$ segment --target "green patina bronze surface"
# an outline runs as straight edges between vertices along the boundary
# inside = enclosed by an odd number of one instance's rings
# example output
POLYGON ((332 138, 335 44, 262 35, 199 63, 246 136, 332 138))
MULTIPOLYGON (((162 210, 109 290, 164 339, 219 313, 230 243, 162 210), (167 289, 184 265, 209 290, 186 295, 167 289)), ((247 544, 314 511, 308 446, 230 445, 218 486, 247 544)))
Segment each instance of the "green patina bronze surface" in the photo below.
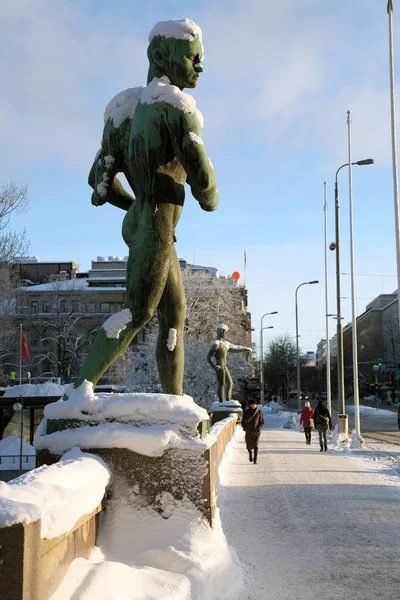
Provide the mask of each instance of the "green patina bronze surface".
POLYGON ((235 345, 225 340, 225 334, 228 329, 226 325, 222 324, 217 326, 216 338, 211 345, 207 356, 207 360, 211 367, 215 370, 217 378, 217 394, 219 402, 231 400, 233 383, 227 364, 227 358, 228 352, 239 353, 246 353, 251 354, 252 348, 235 345))
POLYGON ((89 183, 93 189, 92 203, 98 206, 108 202, 126 211, 122 227, 122 235, 129 248, 127 271, 125 308, 131 311, 132 319, 116 339, 108 337, 102 328, 75 383, 76 388, 86 379, 94 384, 130 343, 136 334, 158 310, 159 332, 156 352, 159 374, 163 392, 181 395, 184 363, 183 330, 185 315, 185 300, 178 257, 174 245, 176 228, 184 203, 184 182, 188 183, 194 196, 203 210, 212 211, 218 207, 218 196, 214 171, 201 138, 201 125, 197 110, 186 107, 184 88, 194 88, 202 70, 202 45, 199 35, 192 35, 190 40, 156 35, 152 39, 148 49, 149 67, 147 87, 136 92, 139 99, 133 113, 118 124, 111 116, 105 123, 101 150, 95 160, 89 175, 89 183), (123 173, 132 189, 134 197, 125 190, 117 177, 117 173, 123 173), (167 348, 170 329, 176 330, 176 344, 172 350, 167 348), (155 98, 148 94, 151 85, 166 95, 155 98))

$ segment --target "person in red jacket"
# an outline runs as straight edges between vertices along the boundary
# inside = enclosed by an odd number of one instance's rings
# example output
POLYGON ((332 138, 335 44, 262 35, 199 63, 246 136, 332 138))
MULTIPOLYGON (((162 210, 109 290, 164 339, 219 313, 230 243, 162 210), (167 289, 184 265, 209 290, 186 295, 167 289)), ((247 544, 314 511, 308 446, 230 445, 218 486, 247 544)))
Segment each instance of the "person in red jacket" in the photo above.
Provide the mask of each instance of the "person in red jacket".
POLYGON ((306 439, 306 444, 309 445, 311 444, 311 430, 314 425, 313 420, 314 412, 310 405, 310 402, 306 402, 304 407, 301 413, 300 420, 300 425, 303 425, 306 439))

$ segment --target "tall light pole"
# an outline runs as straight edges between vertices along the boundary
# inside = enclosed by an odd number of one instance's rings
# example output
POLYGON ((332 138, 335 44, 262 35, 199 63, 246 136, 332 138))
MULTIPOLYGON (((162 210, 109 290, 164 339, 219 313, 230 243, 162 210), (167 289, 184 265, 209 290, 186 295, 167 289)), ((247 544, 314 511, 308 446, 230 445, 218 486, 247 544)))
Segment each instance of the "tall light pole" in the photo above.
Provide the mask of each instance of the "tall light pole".
POLYGON ((320 282, 317 280, 312 280, 314 281, 304 282, 298 285, 295 292, 295 305, 296 327, 296 358, 297 380, 297 406, 299 411, 301 411, 300 383, 300 368, 299 349, 299 345, 298 322, 298 307, 297 296, 298 290, 301 286, 308 285, 317 284, 320 282))
POLYGON ((336 250, 336 284, 337 306, 337 365, 338 387, 338 427, 339 439, 343 441, 347 440, 348 428, 347 416, 345 412, 344 368, 343 336, 342 317, 341 292, 341 276, 340 243, 340 205, 339 198, 338 175, 341 169, 350 165, 369 165, 374 163, 374 159, 366 159, 364 160, 343 164, 337 169, 335 179, 335 224, 336 238, 335 243, 330 245, 330 250, 336 250))
POLYGON ((393 27, 392 22, 393 4, 392 0, 388 0, 387 9, 389 19, 389 46, 390 68, 390 86, 391 108, 391 126, 392 148, 392 159, 393 179, 394 199, 395 221, 396 253, 397 261, 397 290, 398 306, 399 326, 400 324, 400 237, 400 221, 399 198, 398 172, 397 165, 397 152, 396 129, 395 85, 394 78, 394 64, 393 41, 393 27))
MULTIPOLYGON (((352 314, 352 345, 353 367, 353 386, 354 398, 355 420, 355 427, 357 438, 362 442, 360 426, 359 393, 358 370, 357 314, 356 305, 355 273, 354 262, 354 236, 353 213, 352 188, 352 166, 351 143, 351 113, 349 109, 347 113, 348 137, 348 151, 349 173, 349 203, 350 225, 350 252, 351 274, 351 292, 352 314)), ((374 163, 373 159, 368 159, 373 162, 368 164, 374 163)))
POLYGON ((329 322, 329 306, 328 283, 328 214, 327 191, 327 182, 324 182, 324 223, 325 245, 325 303, 326 325, 326 380, 327 402, 328 409, 331 413, 331 377, 330 366, 331 362, 330 355, 329 322))
POLYGON ((262 323, 265 316, 270 315, 278 314, 278 311, 274 311, 272 312, 266 313, 262 315, 261 319, 260 336, 260 404, 264 406, 264 384, 263 363, 263 327, 262 323))

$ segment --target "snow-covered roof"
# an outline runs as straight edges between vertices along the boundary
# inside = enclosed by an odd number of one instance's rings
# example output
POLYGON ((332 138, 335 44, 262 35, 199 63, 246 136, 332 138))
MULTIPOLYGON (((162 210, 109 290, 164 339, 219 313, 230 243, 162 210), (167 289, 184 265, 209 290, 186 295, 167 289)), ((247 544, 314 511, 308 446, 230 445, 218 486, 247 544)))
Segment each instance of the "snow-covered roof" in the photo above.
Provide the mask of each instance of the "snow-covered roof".
POLYGON ((29 289, 29 291, 37 292, 52 291, 65 291, 84 290, 88 288, 87 278, 79 278, 77 279, 65 279, 65 280, 29 286, 28 288, 19 288, 22 289, 29 289))

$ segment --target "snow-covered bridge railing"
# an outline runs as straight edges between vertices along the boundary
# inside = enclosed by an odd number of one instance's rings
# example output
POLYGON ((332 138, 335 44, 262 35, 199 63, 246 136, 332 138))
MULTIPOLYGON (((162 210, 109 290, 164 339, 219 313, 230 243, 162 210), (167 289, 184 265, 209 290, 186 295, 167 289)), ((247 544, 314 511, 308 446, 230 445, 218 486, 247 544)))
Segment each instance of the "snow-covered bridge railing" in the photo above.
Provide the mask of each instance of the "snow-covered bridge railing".
POLYGON ((205 457, 208 463, 208 470, 203 482, 203 490, 205 502, 205 507, 207 511, 210 524, 212 528, 215 520, 215 512, 219 505, 219 486, 218 469, 226 448, 235 433, 237 422, 237 415, 233 415, 218 422, 211 427, 210 434, 216 438, 215 442, 211 444, 205 453, 205 457))
POLYGON ((48 600, 60 584, 72 561, 78 557, 88 558, 95 544, 98 524, 98 515, 109 478, 109 470, 100 458, 74 450, 65 454, 57 464, 32 471, 8 484, 0 481, 0 596, 2 600, 48 600))

